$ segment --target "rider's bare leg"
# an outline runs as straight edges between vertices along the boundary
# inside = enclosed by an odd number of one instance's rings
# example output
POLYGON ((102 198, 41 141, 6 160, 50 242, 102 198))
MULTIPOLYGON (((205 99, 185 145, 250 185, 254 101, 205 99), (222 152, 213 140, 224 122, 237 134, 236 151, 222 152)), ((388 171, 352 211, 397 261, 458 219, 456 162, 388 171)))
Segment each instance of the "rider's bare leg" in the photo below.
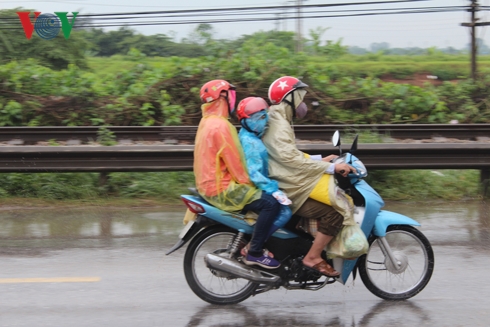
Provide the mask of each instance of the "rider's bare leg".
POLYGON ((313 244, 303 260, 303 264, 316 270, 327 276, 334 277, 339 276, 339 273, 325 261, 323 259, 321 255, 325 247, 340 230, 343 222, 343 216, 332 207, 328 205, 309 198, 308 198, 300 208, 295 212, 299 216, 308 219, 317 219, 317 232, 313 244))
POLYGON ((321 254, 326 245, 332 240, 333 236, 324 234, 318 231, 311 248, 303 260, 303 264, 308 267, 312 268, 325 275, 331 277, 338 277, 340 274, 321 257, 321 254))
POLYGON ((328 243, 332 240, 333 236, 327 235, 320 232, 317 232, 315 239, 309 251, 304 258, 303 263, 305 266, 312 267, 319 263, 319 262, 323 261, 321 254, 324 249, 328 243))

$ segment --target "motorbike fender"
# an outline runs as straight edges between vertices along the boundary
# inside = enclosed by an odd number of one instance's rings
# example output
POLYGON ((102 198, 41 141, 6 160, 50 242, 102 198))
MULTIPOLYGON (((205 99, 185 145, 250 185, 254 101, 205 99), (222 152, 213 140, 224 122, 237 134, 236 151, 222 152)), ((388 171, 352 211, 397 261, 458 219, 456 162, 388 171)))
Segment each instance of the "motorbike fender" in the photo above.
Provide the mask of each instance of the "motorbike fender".
POLYGON ((191 239, 203 228, 214 224, 212 221, 205 217, 199 215, 195 221, 196 222, 192 222, 192 226, 190 226, 190 229, 186 231, 185 235, 182 235, 182 237, 167 253, 166 251, 166 255, 169 255, 182 247, 186 243, 191 239))
POLYGON ((408 217, 404 215, 389 211, 381 210, 377 216, 374 224, 373 233, 375 236, 382 237, 386 236, 387 228, 391 225, 403 225, 420 226, 420 223, 419 223, 413 219, 408 217))

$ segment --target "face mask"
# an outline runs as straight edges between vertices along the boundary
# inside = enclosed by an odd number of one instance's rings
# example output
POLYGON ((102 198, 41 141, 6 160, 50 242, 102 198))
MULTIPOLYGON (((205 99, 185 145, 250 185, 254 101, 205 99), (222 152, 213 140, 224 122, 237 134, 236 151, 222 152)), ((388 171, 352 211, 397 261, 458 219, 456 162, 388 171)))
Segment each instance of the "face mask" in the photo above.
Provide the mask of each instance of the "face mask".
POLYGON ((307 93, 308 92, 304 89, 299 89, 295 91, 295 103, 297 104, 298 102, 301 103, 305 97, 307 93))
POLYGON ((228 90, 228 102, 230 110, 230 112, 234 112, 235 108, 236 100, 236 92, 237 91, 229 89, 231 90, 228 90))
POLYGON ((267 128, 268 117, 268 113, 264 110, 263 109, 262 111, 255 113, 245 120, 245 122, 247 126, 252 132, 256 133, 258 137, 261 137, 264 133, 267 128))
POLYGON ((307 113, 308 109, 307 105, 303 102, 301 102, 296 109, 296 117, 300 119, 305 117, 307 113))

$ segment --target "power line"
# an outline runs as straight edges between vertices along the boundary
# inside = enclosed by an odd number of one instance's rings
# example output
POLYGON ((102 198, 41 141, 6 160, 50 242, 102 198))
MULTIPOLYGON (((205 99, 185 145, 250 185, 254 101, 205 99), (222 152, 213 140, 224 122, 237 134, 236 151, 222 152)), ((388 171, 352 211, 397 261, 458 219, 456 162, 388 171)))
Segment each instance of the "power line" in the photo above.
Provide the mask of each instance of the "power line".
MULTIPOLYGON (((308 14, 329 13, 352 12, 364 12, 381 11, 420 10, 435 10, 443 12, 450 11, 462 11, 468 8, 464 6, 450 6, 448 7, 432 7, 410 8, 399 8, 365 9, 343 10, 326 10, 304 11, 301 13, 308 14)), ((187 13, 183 13, 181 14, 160 15, 152 16, 139 16, 141 15, 122 17, 106 17, 96 18, 97 21, 110 20, 140 19, 161 18, 195 17, 195 14, 187 13)), ((243 13, 242 12, 234 13, 234 12, 223 14, 224 13, 217 14, 211 13, 199 14, 200 18, 202 16, 235 16, 240 15, 244 16, 255 15, 277 15, 277 12, 269 13, 265 13, 261 10, 257 10, 243 13)), ((18 17, 7 17, 2 19, 2 22, 11 21, 18 22, 18 17)), ((88 17, 92 17, 88 15, 77 15, 77 19, 88 17)), ((68 15, 66 16, 70 19, 74 16, 68 15)), ((485 9, 490 10, 490 7, 485 9)))
MULTIPOLYGON (((242 22, 265 21, 274 21, 280 19, 276 17, 268 17, 264 18, 255 18, 237 19, 205 20, 183 21, 174 21, 162 22, 158 21, 152 22, 137 23, 130 22, 126 24, 114 24, 94 25, 90 25, 87 27, 106 27, 129 26, 134 26, 157 25, 171 25, 188 24, 219 23, 242 22)), ((305 19, 332 18, 348 17, 369 16, 381 15, 394 14, 409 14, 426 13, 447 12, 451 11, 437 11, 431 10, 429 11, 404 11, 406 12, 376 13, 353 14, 347 15, 331 15, 309 16, 302 16, 301 18, 305 19)), ((289 16, 291 17, 281 18, 282 19, 297 19, 301 17, 296 16, 289 16)))
MULTIPOLYGON (((137 14, 142 15, 160 14, 177 13, 190 13, 192 12, 197 13, 210 11, 217 12, 236 11, 259 10, 288 9, 294 9, 298 6, 287 6, 283 5, 283 6, 242 7, 220 8, 214 8, 177 10, 155 11, 132 12, 120 13, 92 14, 88 14, 78 15, 81 17, 113 16, 137 14)), ((322 4, 301 5, 301 8, 311 8, 334 7, 346 6, 363 5, 381 5, 399 3, 413 2, 430 1, 428 0, 394 0, 390 1, 382 1, 364 2, 344 3, 322 4)))
MULTIPOLYGON (((143 7, 148 8, 158 8, 167 7, 171 8, 182 7, 196 7, 194 6, 188 6, 178 5, 174 6, 170 5, 139 5, 113 4, 93 3, 73 1, 51 0, 29 0, 29 2, 40 3, 48 2, 55 3, 77 4, 86 5, 96 6, 117 7, 135 7, 139 8, 143 7)), ((17 3, 20 1, 18 0, 10 0, 8 1, 0 1, 0 2, 5 3, 17 3)), ((82 1, 84 0, 80 0, 78 1, 82 1)), ((220 8, 222 7, 218 7, 216 8, 220 8)))
MULTIPOLYGON (((240 13, 230 12, 231 11, 248 11, 248 13, 242 13, 241 15, 250 15, 252 14, 265 15, 269 14, 263 10, 286 9, 294 9, 295 6, 281 6, 249 7, 242 7, 226 8, 179 10, 142 12, 120 13, 96 14, 82 14, 77 16, 79 20, 90 17, 101 17, 95 20, 128 19, 136 19, 140 18, 144 19, 143 15, 165 15, 162 17, 186 17, 193 13, 200 13, 200 16, 221 16, 225 15, 230 16, 240 15, 240 13), (212 11, 212 13, 203 14, 208 11, 212 11), (111 17, 113 16, 126 16, 128 17, 111 17), (127 16, 128 15, 137 15, 135 16, 127 16), (256 12, 258 10, 261 12, 256 12), (220 15, 216 13, 217 11, 220 15)), ((418 2, 428 0, 398 0, 396 1, 377 1, 357 3, 316 4, 308 5, 301 4, 297 6, 306 9, 339 6, 365 5, 369 4, 374 5, 393 3, 418 2)), ((371 11, 375 9, 357 9, 359 10, 317 11, 315 12, 354 12, 371 11)), ((415 8, 416 9, 431 9, 436 10, 440 9, 445 11, 449 8, 466 8, 461 6, 454 6, 452 7, 431 7, 415 8)), ((376 10, 386 11, 401 10, 410 10, 414 8, 377 8, 376 10)), ((189 24, 193 22, 169 22, 161 23, 158 25, 167 24, 189 24)), ((278 20, 284 18, 276 13, 271 13, 277 16, 273 19, 267 18, 264 20, 278 20)), ((230 22, 227 20, 206 21, 205 23, 209 23, 230 22)), ((12 20, 16 22, 18 17, 4 18, 3 22, 12 20)), ((145 22, 137 22, 135 23, 127 23, 121 24, 121 26, 131 24, 138 26, 145 22)), ((331 16, 319 16, 314 18, 334 18, 331 16)), ((255 20, 248 20, 242 19, 236 21, 257 21, 255 20)), ((298 17, 290 18, 287 17, 283 19, 298 19, 298 17)), ((339 15, 339 17, 349 17, 349 15, 339 15)), ((163 16, 146 17, 149 18, 159 18, 163 16)), ((306 15, 312 13, 305 10, 306 15)), ((112 23, 110 26, 119 26, 112 23)), ((71 19, 72 15, 67 17, 71 19)), ((103 25, 96 25, 98 27, 103 25)))
MULTIPOLYGON (((89 25, 94 27, 115 26, 130 26, 153 25, 151 24, 160 25, 185 24, 208 23, 242 22, 261 21, 270 21, 286 19, 298 19, 300 16, 276 17, 262 17, 246 18, 224 19, 196 20, 164 21, 157 21, 153 22, 149 21, 129 22, 119 23, 103 22, 98 25, 89 25)), ((456 6, 452 7, 431 7, 427 9, 425 8, 405 8, 401 10, 391 9, 379 12, 366 12, 342 15, 312 15, 323 11, 312 11, 303 12, 304 16, 301 18, 311 18, 309 19, 324 18, 351 17, 396 14, 434 13, 439 12, 454 12, 463 10, 465 7, 456 6)), ((110 20, 139 19, 168 18, 176 18, 193 17, 196 15, 184 15, 180 16, 168 15, 169 16, 162 15, 160 16, 145 17, 133 16, 128 17, 102 18, 96 19, 96 21, 110 20)), ((222 15, 207 14, 205 15, 202 14, 198 17, 207 16, 215 17, 216 16, 220 17, 234 15, 267 15, 264 13, 254 12, 245 14, 233 13, 222 15)), ((18 18, 12 17, 12 22, 17 23, 18 18)), ((82 18, 87 16, 78 15, 77 18, 82 18)), ((4 19, 0 24, 6 23, 4 19)), ((341 11, 332 11, 336 13, 341 11)), ((21 28, 19 25, 15 28, 21 28)), ((270 15, 276 13, 268 13, 270 15)), ((324 11, 328 13, 330 11, 324 11)))

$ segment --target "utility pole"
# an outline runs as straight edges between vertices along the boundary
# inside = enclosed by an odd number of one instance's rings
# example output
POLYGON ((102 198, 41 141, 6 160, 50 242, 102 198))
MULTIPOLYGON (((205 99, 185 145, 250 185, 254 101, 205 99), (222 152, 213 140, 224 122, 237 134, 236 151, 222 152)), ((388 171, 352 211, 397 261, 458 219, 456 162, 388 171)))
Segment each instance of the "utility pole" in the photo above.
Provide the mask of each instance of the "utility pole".
POLYGON ((475 24, 477 19, 476 18, 476 12, 478 4, 477 5, 477 0, 471 0, 471 5, 470 9, 471 15, 471 25, 472 23, 470 35, 471 35, 471 76, 474 81, 476 78, 477 67, 476 58, 477 53, 476 34, 475 24))
MULTIPOLYGON (((475 82, 477 75, 477 64, 476 60, 477 54, 476 31, 475 27, 480 26, 489 26, 490 22, 476 22, 479 20, 476 16, 476 12, 479 11, 479 7, 478 0, 470 0, 471 2, 470 9, 467 10, 471 13, 471 23, 463 23, 460 25, 471 28, 471 77, 475 82)), ((484 196, 486 195, 487 190, 489 183, 490 171, 487 167, 486 169, 481 169, 480 174, 480 180, 483 186, 484 196)))
POLYGON ((277 18, 276 19, 275 26, 276 24, 275 30, 278 31, 280 30, 280 26, 282 18, 282 14, 281 13, 277 13, 276 16, 277 18))
POLYGON ((479 11, 479 7, 478 0, 470 0, 471 2, 470 8, 468 10, 471 14, 471 23, 462 23, 461 25, 466 27, 470 27, 471 45, 471 78, 475 81, 477 74, 477 59, 476 26, 486 26, 490 25, 490 22, 476 22, 479 20, 476 16, 476 12, 479 11))
POLYGON ((297 0, 297 24, 296 33, 297 39, 296 50, 297 52, 301 52, 302 50, 302 31, 301 10, 302 0, 297 0))
MULTIPOLYGON (((283 23, 283 29, 281 30, 286 31, 287 31, 287 27, 288 15, 289 8, 284 8, 284 13, 283 11, 284 16, 283 23)), ((290 3, 291 1, 287 1, 283 4, 286 6, 288 6, 288 2, 290 3)))

